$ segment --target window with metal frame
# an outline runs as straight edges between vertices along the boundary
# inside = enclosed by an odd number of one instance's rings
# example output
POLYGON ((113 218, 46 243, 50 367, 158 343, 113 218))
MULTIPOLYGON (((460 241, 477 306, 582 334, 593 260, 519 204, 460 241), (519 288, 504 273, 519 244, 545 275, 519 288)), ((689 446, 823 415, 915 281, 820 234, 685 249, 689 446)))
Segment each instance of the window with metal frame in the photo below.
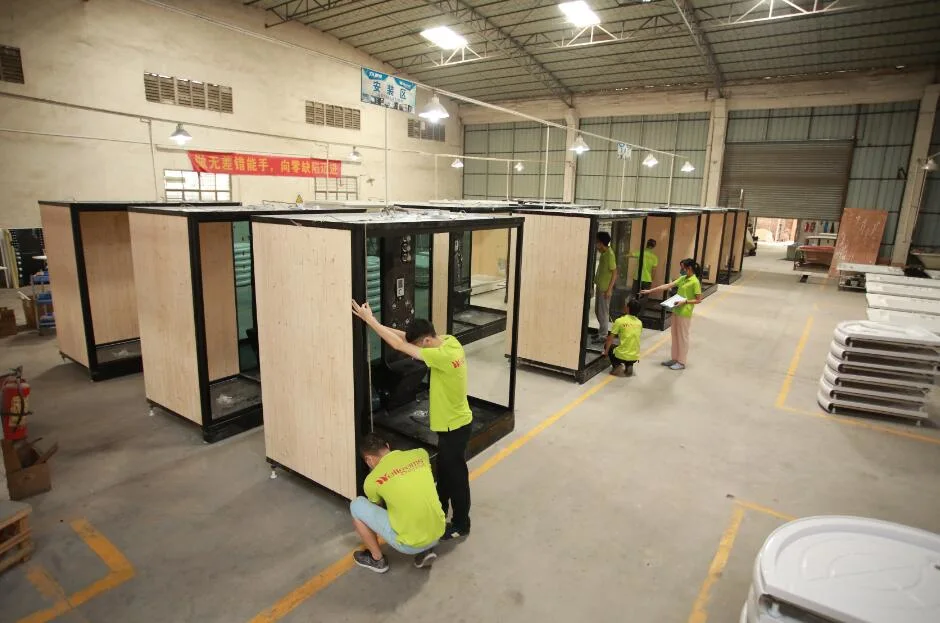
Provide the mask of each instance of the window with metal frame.
POLYGON ((411 138, 441 142, 445 142, 446 139, 445 132, 446 125, 438 123, 430 123, 426 121, 418 119, 408 119, 408 137, 411 138))
POLYGON ((361 130, 361 111, 355 108, 351 108, 319 102, 307 101, 305 111, 307 123, 311 124, 344 129, 361 130))
POLYGON ((0 81, 24 84, 25 82, 20 49, 15 47, 4 46, 0 46, 0 81))
POLYGON ((187 202, 208 201, 230 201, 232 196, 231 187, 231 176, 227 174, 203 173, 185 170, 164 170, 164 187, 167 201, 183 201, 187 202))
POLYGON ((358 193, 358 178, 354 176, 344 176, 339 178, 314 178, 314 198, 320 200, 356 200, 359 198, 358 193))
POLYGON ((180 78, 145 72, 144 77, 145 96, 147 101, 202 109, 225 113, 233 113, 233 96, 231 87, 225 86, 189 79, 180 78))

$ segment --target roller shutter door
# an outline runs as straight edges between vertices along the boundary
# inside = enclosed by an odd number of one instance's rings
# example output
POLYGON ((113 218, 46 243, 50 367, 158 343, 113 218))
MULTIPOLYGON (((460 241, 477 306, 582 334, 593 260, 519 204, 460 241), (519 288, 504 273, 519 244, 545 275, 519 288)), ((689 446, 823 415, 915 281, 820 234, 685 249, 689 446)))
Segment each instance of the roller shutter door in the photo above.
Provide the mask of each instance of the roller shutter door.
POLYGON ((827 220, 838 220, 841 214, 851 166, 851 156, 854 145, 853 141, 810 141, 798 142, 731 143, 726 145, 724 159, 720 198, 720 206, 739 207, 740 189, 744 189, 744 207, 754 216, 827 220))

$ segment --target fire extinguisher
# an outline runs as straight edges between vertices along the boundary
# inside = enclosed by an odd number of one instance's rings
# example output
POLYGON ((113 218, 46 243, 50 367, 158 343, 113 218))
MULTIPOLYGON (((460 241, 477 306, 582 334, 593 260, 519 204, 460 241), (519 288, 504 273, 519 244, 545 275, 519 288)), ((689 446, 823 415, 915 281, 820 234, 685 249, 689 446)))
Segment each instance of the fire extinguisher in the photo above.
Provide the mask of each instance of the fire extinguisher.
POLYGON ((10 440, 16 440, 25 439, 27 435, 27 416, 30 415, 29 404, 30 386, 22 376, 22 366, 12 369, 8 375, 0 376, 0 418, 2 422, 3 438, 10 440))

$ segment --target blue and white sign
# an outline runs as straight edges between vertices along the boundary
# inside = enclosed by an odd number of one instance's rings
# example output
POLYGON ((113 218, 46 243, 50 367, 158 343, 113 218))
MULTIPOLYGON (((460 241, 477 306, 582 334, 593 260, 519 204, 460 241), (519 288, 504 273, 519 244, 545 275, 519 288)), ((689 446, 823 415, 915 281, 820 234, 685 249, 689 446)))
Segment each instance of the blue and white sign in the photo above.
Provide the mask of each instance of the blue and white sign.
POLYGON ((361 89, 361 102, 373 104, 409 113, 414 113, 416 106, 416 87, 415 83, 381 72, 366 68, 362 68, 361 89))
POLYGON ((632 151, 630 147, 624 143, 617 143, 617 153, 619 159, 630 159, 632 151))

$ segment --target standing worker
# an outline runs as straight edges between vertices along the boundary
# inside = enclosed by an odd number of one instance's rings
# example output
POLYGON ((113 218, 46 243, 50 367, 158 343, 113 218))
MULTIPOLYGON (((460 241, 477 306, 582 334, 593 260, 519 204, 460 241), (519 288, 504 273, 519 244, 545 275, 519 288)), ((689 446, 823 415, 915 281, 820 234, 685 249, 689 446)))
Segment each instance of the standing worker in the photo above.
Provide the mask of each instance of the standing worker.
POLYGON ((416 360, 422 361, 431 369, 429 395, 430 429, 438 435, 437 465, 438 469, 437 491, 444 514, 451 508, 453 513, 441 540, 448 540, 466 536, 470 533, 470 499, 469 472, 466 461, 466 454, 471 434, 472 413, 467 396, 467 367, 464 349, 455 337, 447 335, 438 336, 431 322, 425 319, 414 319, 405 332, 383 325, 376 319, 367 302, 360 305, 353 299, 352 312, 369 326, 392 348, 416 360))
POLYGON ((699 277, 700 271, 699 265, 692 258, 687 258, 680 261, 682 275, 676 280, 653 289, 641 291, 644 295, 663 291, 675 286, 678 290, 678 295, 686 300, 674 308, 671 329, 672 348, 671 359, 661 364, 673 370, 683 370, 686 366, 690 340, 693 306, 701 303, 701 285, 699 277))
POLYGON ((594 281, 596 287, 595 294, 595 312, 599 325, 597 334, 593 338, 596 343, 604 342, 608 334, 610 318, 610 301, 617 276, 617 270, 616 255, 610 247, 611 237, 608 232, 598 232, 596 238, 596 248, 599 255, 594 281))
MULTIPOLYGON (((637 278, 639 279, 639 283, 635 287, 635 291, 646 290, 651 288, 653 277, 653 273, 658 264, 658 257, 653 250, 656 246, 656 240, 651 238, 647 240, 645 248, 643 252, 641 270, 638 270, 637 278)), ((640 258, 640 251, 635 251, 631 253, 631 258, 640 258)))

